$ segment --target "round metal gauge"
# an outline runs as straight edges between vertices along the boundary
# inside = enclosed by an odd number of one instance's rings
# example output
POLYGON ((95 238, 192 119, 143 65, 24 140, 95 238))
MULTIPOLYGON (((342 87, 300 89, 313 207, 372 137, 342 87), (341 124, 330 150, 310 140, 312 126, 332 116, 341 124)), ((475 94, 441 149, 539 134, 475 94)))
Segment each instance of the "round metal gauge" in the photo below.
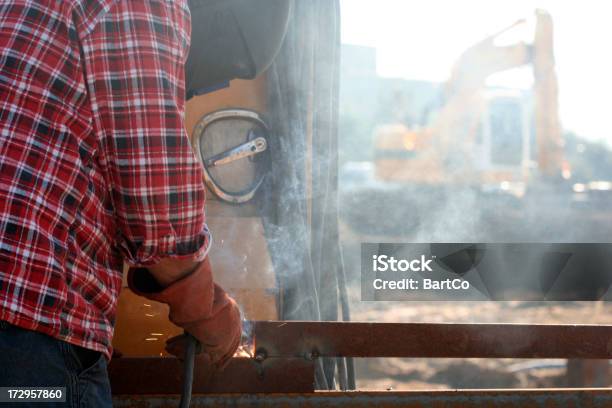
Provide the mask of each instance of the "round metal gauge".
POLYGON ((199 121, 194 130, 194 136, 195 150, 204 167, 204 180, 209 189, 223 201, 237 204, 246 202, 252 199, 263 181, 268 167, 267 141, 269 130, 267 125, 258 113, 244 109, 224 109, 206 115, 199 121))

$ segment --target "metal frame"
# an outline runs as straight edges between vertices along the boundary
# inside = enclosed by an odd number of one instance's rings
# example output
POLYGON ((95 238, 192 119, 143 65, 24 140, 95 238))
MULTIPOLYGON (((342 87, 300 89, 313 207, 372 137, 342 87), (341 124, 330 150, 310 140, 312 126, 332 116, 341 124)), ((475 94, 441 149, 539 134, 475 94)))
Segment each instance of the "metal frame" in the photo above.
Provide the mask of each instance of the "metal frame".
POLYGON ((309 322, 287 321, 260 321, 254 323, 253 329, 256 353, 272 357, 301 357, 314 355, 324 357, 406 357, 451 358, 571 358, 612 359, 612 326, 594 325, 488 324, 410 323, 309 322))
MULTIPOLYGON (((460 390, 447 391, 383 392, 331 392, 314 390, 314 363, 320 357, 356 357, 537 358, 612 359, 612 325, 454 324, 414 323, 300 322, 296 321, 253 321, 254 358, 233 358, 224 371, 216 372, 203 360, 196 364, 193 406, 248 406, 317 407, 322 406, 345 407, 363 407, 368 406, 401 407, 608 407, 612 406, 612 389, 460 390)), ((115 406, 163 407, 177 405, 181 384, 182 365, 176 358, 116 358, 110 363, 109 370, 115 406)))
MULTIPOLYGON (((221 371, 216 371, 203 359, 197 358, 194 371, 193 393, 246 393, 313 392, 314 365, 312 361, 301 359, 269 359, 264 362, 259 362, 254 359, 241 357, 231 359, 230 363, 221 371)), ((182 363, 177 358, 133 358, 122 357, 113 359, 109 365, 109 374, 113 395, 142 395, 155 394, 178 395, 182 389, 183 371, 182 363)))
MULTIPOLYGON (((192 407, 230 407, 234 408, 271 407, 295 408, 346 407, 369 407, 436 408, 491 408, 495 407, 512 408, 531 408, 535 407, 550 408, 554 407, 573 408, 609 408, 612 404, 612 392, 608 389, 524 389, 520 390, 460 390, 438 391, 376 392, 330 392, 326 391, 311 393, 221 395, 193 396, 192 407)), ((124 396, 114 398, 114 407, 178 407, 178 397, 162 396, 147 396, 149 397, 124 396)))

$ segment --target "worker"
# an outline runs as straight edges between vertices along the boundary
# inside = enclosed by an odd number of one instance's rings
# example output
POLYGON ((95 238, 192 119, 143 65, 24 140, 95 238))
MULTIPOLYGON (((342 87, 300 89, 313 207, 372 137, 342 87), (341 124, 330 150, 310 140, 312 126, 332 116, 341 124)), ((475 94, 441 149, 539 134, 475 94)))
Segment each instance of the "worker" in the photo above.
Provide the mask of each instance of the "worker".
MULTIPOLYGON (((124 261, 130 265, 129 282, 134 292, 169 305, 171 320, 199 340, 204 355, 216 366, 223 366, 237 349, 241 333, 239 307, 213 280, 207 256, 211 242, 204 215, 205 194, 201 166, 195 158, 185 127, 185 62, 190 44, 190 15, 186 0, 81 0, 53 1, 7 0, 0 3, 0 387, 64 387, 67 406, 112 406, 106 366, 112 355, 112 337, 124 261)), ((168 342, 169 351, 179 353, 181 342, 176 337, 168 342)))

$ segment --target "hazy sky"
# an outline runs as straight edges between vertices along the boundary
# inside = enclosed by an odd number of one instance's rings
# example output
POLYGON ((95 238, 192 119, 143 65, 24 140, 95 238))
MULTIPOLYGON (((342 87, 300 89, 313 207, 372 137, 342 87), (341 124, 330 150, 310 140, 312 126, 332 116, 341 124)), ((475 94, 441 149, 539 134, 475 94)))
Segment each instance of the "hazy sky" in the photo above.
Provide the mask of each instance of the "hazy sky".
MULTIPOLYGON (((377 68, 379 75, 386 76, 441 81, 447 78, 451 66, 460 53, 474 43, 508 26, 520 18, 532 17, 535 8, 543 8, 551 13, 555 26, 555 49, 560 90, 560 112, 563 126, 591 139, 604 139, 612 145, 612 115, 609 101, 612 96, 612 28, 611 20, 612 2, 591 0, 574 1, 552 0, 422 0, 341 0, 342 20, 342 41, 346 43, 375 46, 378 53, 377 68)), ((529 78, 528 70, 522 72, 498 77, 496 83, 514 84, 525 83, 521 78, 529 78)), ((520 32, 529 40, 529 32, 527 28, 520 32)))

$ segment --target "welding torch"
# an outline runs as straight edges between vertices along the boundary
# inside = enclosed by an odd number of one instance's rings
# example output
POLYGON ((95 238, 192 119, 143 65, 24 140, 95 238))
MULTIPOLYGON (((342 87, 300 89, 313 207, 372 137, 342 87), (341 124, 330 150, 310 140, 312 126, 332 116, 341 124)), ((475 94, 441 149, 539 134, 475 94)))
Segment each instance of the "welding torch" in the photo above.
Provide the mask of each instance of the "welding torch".
MULTIPOLYGON (((181 398, 179 404, 179 408, 186 408, 190 406, 192 394, 192 390, 194 377, 195 357, 202 349, 201 343, 193 336, 186 332, 184 332, 185 344, 184 358, 183 379, 181 398)), ((250 322, 243 318, 242 325, 241 346, 249 346, 252 341, 250 326, 250 322)))

